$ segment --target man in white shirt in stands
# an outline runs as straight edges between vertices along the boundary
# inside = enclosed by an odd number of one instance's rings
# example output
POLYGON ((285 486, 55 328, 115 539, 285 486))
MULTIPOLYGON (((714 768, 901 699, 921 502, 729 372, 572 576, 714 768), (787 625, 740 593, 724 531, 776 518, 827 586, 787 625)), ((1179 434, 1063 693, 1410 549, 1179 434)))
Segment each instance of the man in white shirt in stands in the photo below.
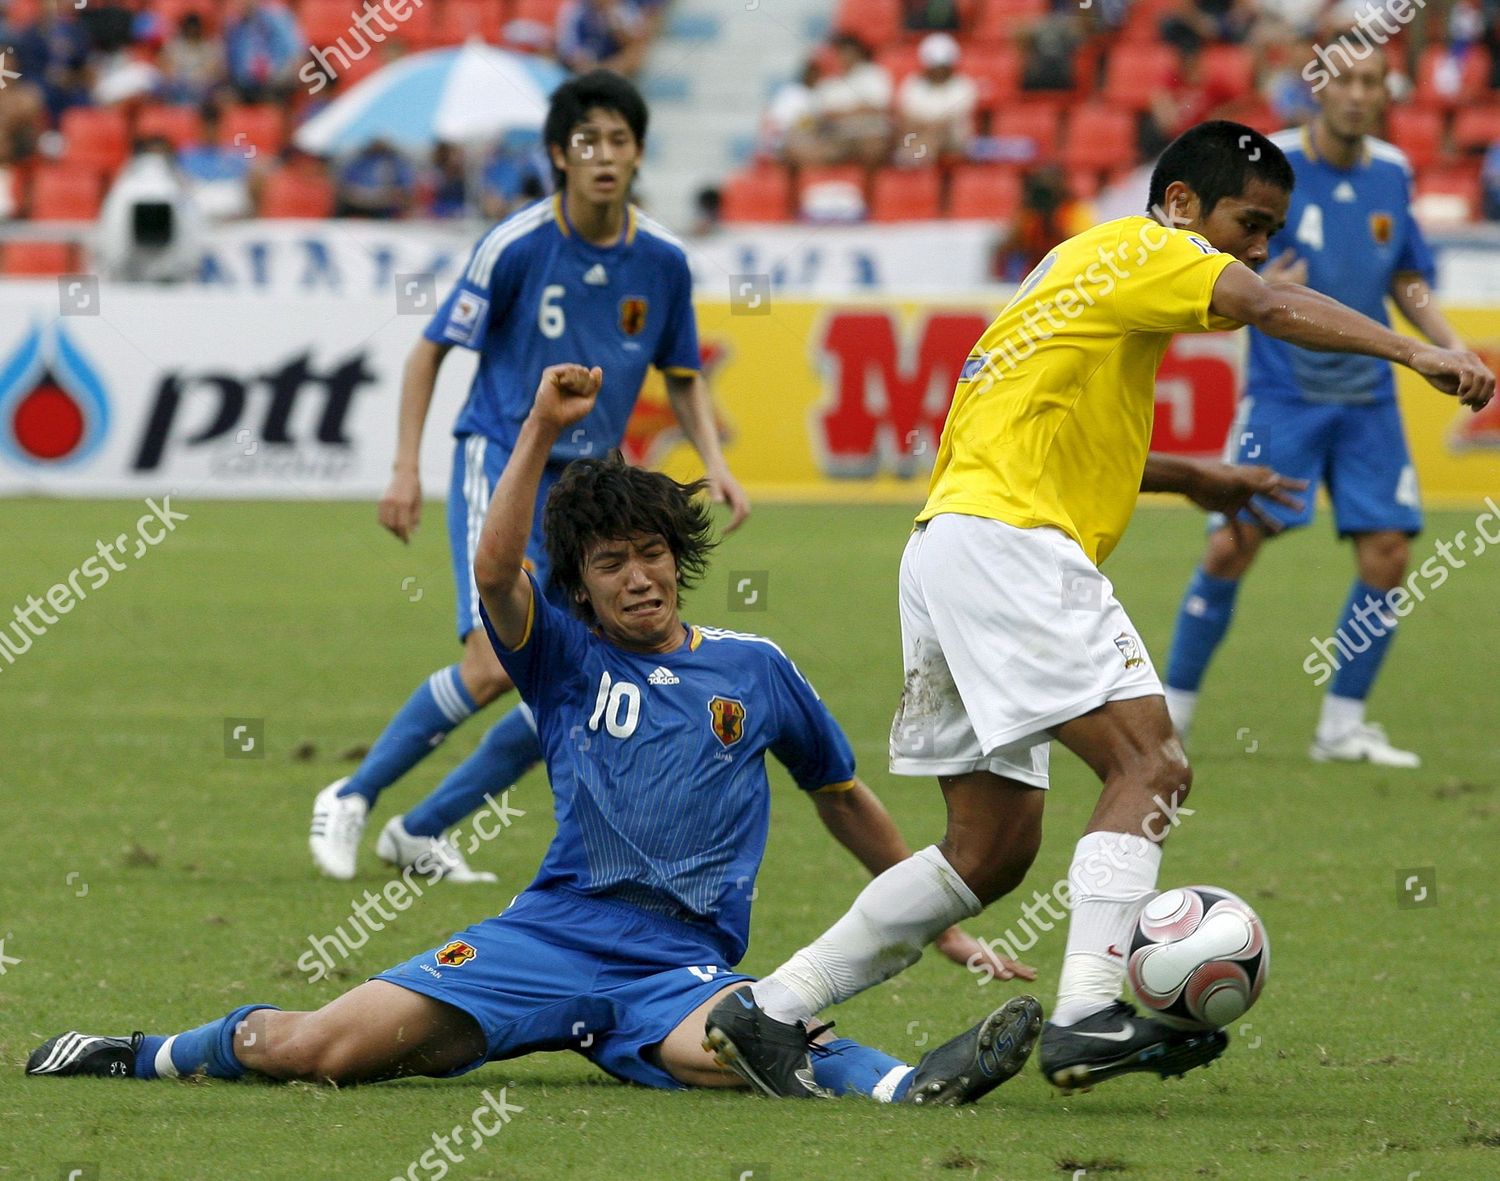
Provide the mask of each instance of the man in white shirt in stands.
POLYGON ((906 165, 935 164, 941 156, 963 155, 973 131, 973 117, 978 98, 978 87, 973 78, 957 72, 960 50, 957 41, 947 33, 937 32, 924 37, 917 51, 921 71, 908 77, 901 85, 897 96, 896 163, 906 165))

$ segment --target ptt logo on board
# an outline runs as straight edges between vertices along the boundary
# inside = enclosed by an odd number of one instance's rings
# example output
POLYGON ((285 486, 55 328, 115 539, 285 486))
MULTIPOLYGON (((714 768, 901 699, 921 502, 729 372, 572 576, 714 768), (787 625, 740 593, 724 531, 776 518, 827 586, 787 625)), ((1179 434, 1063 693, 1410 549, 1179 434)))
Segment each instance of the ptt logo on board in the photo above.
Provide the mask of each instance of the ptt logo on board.
POLYGON ((45 329, 34 323, 12 352, 0 359, 0 455, 31 468, 79 464, 97 452, 108 433, 110 417, 109 399, 97 369, 60 322, 45 329))
POLYGON ((477 955, 477 950, 470 944, 461 940, 452 940, 433 954, 438 964, 447 967, 459 967, 474 959, 477 955))

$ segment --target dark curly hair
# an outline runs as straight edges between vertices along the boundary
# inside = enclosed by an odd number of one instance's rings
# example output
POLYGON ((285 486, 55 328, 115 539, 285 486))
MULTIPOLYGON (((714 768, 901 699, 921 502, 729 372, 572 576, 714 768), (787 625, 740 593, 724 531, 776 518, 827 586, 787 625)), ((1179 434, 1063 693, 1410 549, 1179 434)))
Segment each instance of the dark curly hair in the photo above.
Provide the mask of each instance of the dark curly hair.
POLYGON ((544 507, 543 532, 551 567, 550 579, 566 597, 574 612, 588 622, 594 622, 594 612, 586 594, 582 573, 585 557, 601 541, 620 540, 639 534, 661 535, 676 560, 679 592, 694 587, 706 571, 711 551, 717 543, 706 501, 701 495, 708 487, 703 479, 683 485, 665 475, 628 465, 617 450, 605 459, 578 459, 567 467, 551 491, 544 507))

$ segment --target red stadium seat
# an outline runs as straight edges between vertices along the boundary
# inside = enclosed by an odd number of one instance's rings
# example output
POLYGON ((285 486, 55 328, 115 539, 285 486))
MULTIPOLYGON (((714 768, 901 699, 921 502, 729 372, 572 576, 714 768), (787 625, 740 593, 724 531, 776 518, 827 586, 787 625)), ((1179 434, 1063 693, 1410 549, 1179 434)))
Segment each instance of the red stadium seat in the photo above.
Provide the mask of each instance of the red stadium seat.
POLYGON ((40 220, 90 220, 97 217, 102 200, 103 187, 100 175, 94 168, 63 162, 38 167, 33 177, 31 193, 31 217, 40 220))
POLYGON ((958 68, 960 72, 974 77, 978 84, 980 109, 993 111, 1005 104, 1015 102, 1020 92, 1020 85, 1023 65, 1020 52, 1012 46, 979 44, 965 47, 958 68))
POLYGON ((874 180, 870 213, 871 221, 888 222, 936 219, 940 214, 941 178, 937 168, 906 169, 884 168, 877 173, 874 180))
MULTIPOLYGON (((917 46, 912 44, 899 44, 885 47, 880 50, 876 58, 878 64, 888 72, 894 85, 898 87, 905 78, 920 71, 917 46)), ((962 72, 970 72, 968 61, 971 52, 965 50, 960 68, 962 72)))
POLYGON ((1023 102, 1008 106, 1002 106, 995 115, 990 131, 994 136, 1029 138, 1037 147, 1038 159, 1045 160, 1055 157, 1058 145, 1059 109, 1056 104, 1041 102, 1023 102))
POLYGON ((1431 46, 1420 55, 1417 73, 1416 98, 1420 105, 1443 109, 1451 109, 1483 98, 1487 96, 1490 65, 1489 53, 1477 46, 1471 46, 1459 58, 1450 60, 1452 55, 1445 46, 1431 46))
POLYGON ((1001 166, 969 164, 958 167, 952 175, 948 212, 949 218, 960 219, 1002 221, 1014 218, 1022 204, 1022 183, 1020 175, 1013 169, 1001 166))
POLYGON ((1451 198, 1461 203, 1464 211, 1461 220, 1474 222, 1479 216, 1481 197, 1481 184, 1477 171, 1471 169, 1451 168, 1431 170, 1417 175, 1415 188, 1418 205, 1426 198, 1451 198))
POLYGON ((1136 134, 1135 121, 1129 112, 1104 103, 1090 103, 1072 109, 1064 135, 1061 156, 1066 167, 1071 170, 1101 170, 1135 160, 1136 134))
POLYGON ((834 30, 853 34, 872 49, 900 39, 904 35, 899 0, 840 0, 833 24, 834 30))
POLYGON ((547 25, 549 29, 554 28, 558 11, 562 7, 563 0, 518 0, 514 14, 515 19, 534 21, 547 25))
POLYGON ((304 0, 298 13, 303 35, 311 46, 328 46, 343 37, 345 45, 354 46, 356 38, 351 33, 351 9, 349 0, 304 0))
POLYGON ((498 0, 448 0, 437 19, 433 34, 438 44, 458 44, 475 37, 496 45, 501 40, 501 32, 505 19, 505 6, 498 0))
POLYGON ((970 39, 989 43, 1014 42, 1020 32, 1029 24, 1048 13, 1050 0, 980 0, 980 7, 973 23, 970 39))
POLYGON ((254 146, 257 155, 271 157, 280 152, 286 140, 284 116, 280 108, 269 105, 238 105, 225 108, 220 119, 219 142, 225 146, 254 146))
POLYGON ((1434 166, 1443 154, 1444 129, 1442 115, 1430 109, 1403 106, 1390 108, 1387 117, 1387 133, 1390 141, 1407 155, 1414 169, 1421 170, 1434 166))
POLYGON ((120 166, 130 153, 130 138, 127 120, 122 112, 113 108, 91 107, 73 107, 63 113, 58 126, 64 140, 63 158, 70 163, 100 171, 112 171, 120 166))
POLYGON ((1167 45, 1122 43, 1112 47, 1105 52, 1105 79, 1102 98, 1111 105, 1132 110, 1143 110, 1150 106, 1154 95, 1168 87, 1177 68, 1177 53, 1167 45))
POLYGON ((1205 78, 1213 80, 1227 95, 1227 101, 1243 98, 1254 91, 1255 79, 1255 65, 1253 56, 1250 51, 1239 45, 1217 44, 1207 46, 1202 52, 1202 73, 1205 78))
POLYGON ((784 221, 790 217, 792 188, 789 175, 785 169, 777 165, 766 165, 738 172, 727 179, 721 193, 721 218, 727 223, 784 221))
POLYGON ((0 245, 0 273, 15 276, 50 276, 73 273, 75 267, 76 252, 73 244, 57 242, 12 241, 0 245))
POLYGON ((137 138, 161 137, 167 139, 177 151, 198 141, 201 137, 201 122, 197 111, 193 107, 182 106, 158 105, 143 108, 137 115, 135 133, 137 138))
POLYGON ((334 184, 328 177, 309 169, 298 167, 282 167, 267 176, 261 199, 261 216, 267 218, 326 218, 332 215, 334 205, 334 184))
POLYGON ((1453 125, 1453 139, 1455 147, 1462 151, 1486 151, 1492 145, 1500 141, 1500 103, 1490 103, 1465 107, 1455 113, 1453 125))
POLYGON ((1134 0, 1119 34, 1119 42, 1152 42, 1158 40, 1160 21, 1180 4, 1180 0, 1134 0))

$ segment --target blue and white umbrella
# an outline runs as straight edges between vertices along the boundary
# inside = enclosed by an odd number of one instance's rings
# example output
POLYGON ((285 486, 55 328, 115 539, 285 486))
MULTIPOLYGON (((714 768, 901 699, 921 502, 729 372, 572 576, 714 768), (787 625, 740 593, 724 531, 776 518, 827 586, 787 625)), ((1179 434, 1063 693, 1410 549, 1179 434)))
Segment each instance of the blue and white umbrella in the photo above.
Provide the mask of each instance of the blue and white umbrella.
POLYGON ((566 71, 552 60, 506 51, 473 40, 460 47, 422 52, 406 56, 368 77, 332 102, 294 133, 297 147, 320 156, 354 151, 375 139, 385 139, 399 148, 421 151, 436 142, 466 143, 494 139, 511 130, 539 130, 543 125, 551 93, 568 77, 566 71))

